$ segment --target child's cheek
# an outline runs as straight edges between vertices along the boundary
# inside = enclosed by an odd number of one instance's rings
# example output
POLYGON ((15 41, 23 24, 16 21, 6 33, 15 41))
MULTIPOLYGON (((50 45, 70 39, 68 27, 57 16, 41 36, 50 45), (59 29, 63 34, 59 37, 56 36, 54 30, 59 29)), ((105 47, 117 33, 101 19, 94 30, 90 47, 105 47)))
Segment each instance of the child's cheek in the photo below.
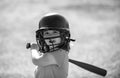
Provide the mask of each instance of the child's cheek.
POLYGON ((56 40, 55 44, 57 44, 61 43, 61 38, 57 38, 54 40, 56 40))
POLYGON ((51 45, 50 40, 49 39, 45 39, 45 41, 47 45, 51 45))

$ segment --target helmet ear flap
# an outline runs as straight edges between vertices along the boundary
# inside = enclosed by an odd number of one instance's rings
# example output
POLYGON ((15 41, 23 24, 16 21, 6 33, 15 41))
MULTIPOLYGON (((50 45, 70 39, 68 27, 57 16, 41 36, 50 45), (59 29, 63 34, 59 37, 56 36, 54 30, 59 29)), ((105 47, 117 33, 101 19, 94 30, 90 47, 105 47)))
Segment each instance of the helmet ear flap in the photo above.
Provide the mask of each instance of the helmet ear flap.
POLYGON ((70 50, 70 45, 69 47, 70 39, 70 32, 66 30, 61 31, 62 35, 61 33, 62 38, 61 36, 62 40, 62 45, 59 47, 62 49, 68 51, 70 50))
POLYGON ((36 32, 36 39, 40 38, 39 37, 40 31, 38 29, 36 32))
POLYGON ((40 37, 39 35, 36 35, 36 40, 39 47, 39 51, 40 51, 44 53, 48 52, 50 50, 49 47, 45 44, 45 42, 42 36, 40 37), (42 37, 42 38, 41 37, 42 37))
POLYGON ((39 37, 39 34, 37 32, 36 34, 36 39, 40 38, 39 37))

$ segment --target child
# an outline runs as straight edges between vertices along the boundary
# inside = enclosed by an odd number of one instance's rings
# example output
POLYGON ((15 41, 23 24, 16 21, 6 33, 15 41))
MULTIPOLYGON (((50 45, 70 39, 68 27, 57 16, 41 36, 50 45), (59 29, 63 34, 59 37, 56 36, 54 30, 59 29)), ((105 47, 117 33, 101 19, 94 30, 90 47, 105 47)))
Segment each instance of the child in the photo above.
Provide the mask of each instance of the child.
POLYGON ((32 61, 35 66, 36 64, 35 77, 36 78, 67 78, 68 74, 68 54, 70 47, 69 48, 70 37, 69 26, 67 20, 62 16, 58 14, 47 14, 49 15, 45 15, 40 21, 39 24, 39 28, 36 32, 36 38, 37 44, 33 44, 31 45, 31 49, 32 61))

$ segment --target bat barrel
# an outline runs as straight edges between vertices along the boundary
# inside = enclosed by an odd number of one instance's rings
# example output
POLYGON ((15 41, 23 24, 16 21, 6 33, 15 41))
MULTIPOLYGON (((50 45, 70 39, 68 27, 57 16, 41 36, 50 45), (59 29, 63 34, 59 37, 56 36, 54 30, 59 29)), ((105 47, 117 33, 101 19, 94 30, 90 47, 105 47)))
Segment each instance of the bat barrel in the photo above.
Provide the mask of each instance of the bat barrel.
POLYGON ((89 71, 97 74, 102 76, 106 76, 107 72, 106 70, 92 65, 85 63, 77 61, 70 59, 69 58, 69 62, 70 62, 76 65, 85 69, 89 71))

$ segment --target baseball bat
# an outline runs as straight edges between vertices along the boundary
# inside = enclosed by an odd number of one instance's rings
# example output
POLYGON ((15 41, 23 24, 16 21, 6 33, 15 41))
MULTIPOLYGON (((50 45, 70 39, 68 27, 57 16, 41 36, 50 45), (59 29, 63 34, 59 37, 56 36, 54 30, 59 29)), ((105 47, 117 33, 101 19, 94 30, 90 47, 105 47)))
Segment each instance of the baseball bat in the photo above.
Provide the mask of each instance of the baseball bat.
POLYGON ((90 64, 85 63, 71 59, 69 59, 69 63, 70 62, 80 67, 82 67, 82 68, 94 73, 95 73, 102 76, 106 76, 107 72, 107 70, 100 68, 90 64))

